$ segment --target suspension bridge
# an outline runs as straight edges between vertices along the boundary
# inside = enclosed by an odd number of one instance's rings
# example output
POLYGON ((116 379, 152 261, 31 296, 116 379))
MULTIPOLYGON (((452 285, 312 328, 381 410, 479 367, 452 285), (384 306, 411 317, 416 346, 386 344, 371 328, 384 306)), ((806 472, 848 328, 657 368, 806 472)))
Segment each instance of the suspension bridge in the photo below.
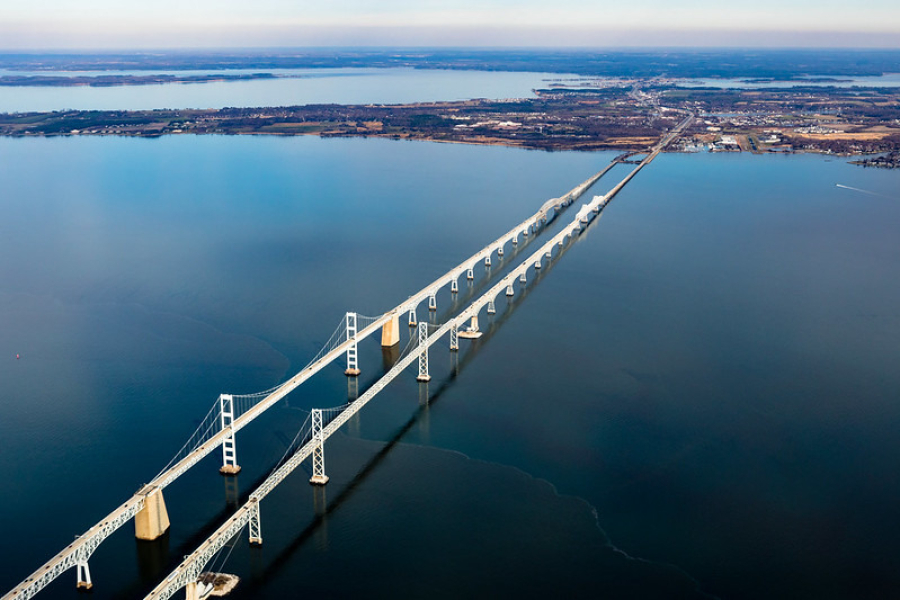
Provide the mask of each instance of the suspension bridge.
POLYGON ((537 270, 579 232, 599 214, 609 201, 692 121, 690 115, 658 143, 636 167, 606 195, 596 196, 581 208, 572 221, 460 313, 439 326, 416 321, 417 307, 427 300, 429 311, 437 310, 436 293, 448 285, 452 294, 458 293, 460 277, 473 281, 475 267, 482 261, 489 268, 493 254, 503 258, 506 245, 518 246, 520 237, 526 240, 581 196, 618 162, 614 161, 563 196, 546 201, 538 211, 391 310, 374 318, 348 312, 324 347, 303 369, 285 382, 269 390, 245 395, 221 394, 194 433, 163 470, 115 510, 75 540, 2 598, 6 600, 31 598, 67 570, 76 568, 76 585, 80 590, 93 587, 88 561, 98 545, 133 518, 136 538, 146 540, 159 539, 170 526, 162 491, 217 448, 222 447, 222 473, 229 476, 239 472, 235 434, 332 362, 346 356, 346 374, 353 378, 360 374, 356 345, 381 328, 383 347, 393 347, 400 342, 399 321, 407 313, 410 326, 417 326, 416 335, 389 371, 353 402, 332 409, 314 409, 276 468, 251 494, 248 500, 146 598, 167 599, 184 587, 189 600, 200 599, 211 591, 198 581, 205 565, 245 527, 249 527, 251 544, 262 544, 260 501, 311 455, 313 466, 312 484, 324 485, 328 480, 324 470, 324 442, 413 362, 418 362, 418 381, 429 381, 428 348, 447 334, 451 350, 459 350, 459 339, 479 337, 478 316, 483 309, 493 315, 498 295, 514 296, 516 282, 526 285, 528 269, 537 270))

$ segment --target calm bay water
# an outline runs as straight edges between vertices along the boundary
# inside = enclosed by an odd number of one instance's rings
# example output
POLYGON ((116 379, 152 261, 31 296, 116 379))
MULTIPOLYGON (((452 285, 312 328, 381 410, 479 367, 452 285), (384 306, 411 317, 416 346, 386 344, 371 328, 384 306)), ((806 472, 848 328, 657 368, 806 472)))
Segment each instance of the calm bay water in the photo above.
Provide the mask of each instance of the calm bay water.
MULTIPOLYGON (((318 593, 334 597, 627 597, 818 598, 891 597, 900 582, 900 552, 896 548, 900 406, 900 276, 900 200, 895 172, 862 169, 815 156, 662 155, 633 181, 580 239, 494 317, 482 321, 487 334, 454 357, 443 345, 431 353, 432 381, 425 390, 408 372, 327 443, 328 488, 314 490, 301 470, 262 503, 264 547, 253 551, 241 537, 223 569, 244 578, 234 598, 279 598, 318 593)), ((607 164, 611 153, 540 153, 502 148, 354 139, 182 136, 151 140, 116 138, 0 139, 0 380, 3 386, 0 518, 8 539, 0 586, 9 589, 152 477, 178 449, 219 394, 264 390, 305 365, 349 309, 373 316, 397 304, 526 215, 607 164)), ((161 578, 227 514, 230 497, 213 455, 165 491, 173 530, 162 542, 137 545, 128 526, 103 544, 91 563, 96 598, 136 597, 161 578)), ((239 490, 246 494, 282 454, 310 408, 341 405, 348 397, 348 383, 337 363, 238 435, 239 490)), ((373 339, 361 347, 362 391, 391 363, 373 339)), ((66 573, 44 596, 74 598, 74 573, 66 573)), ((605 192, 627 171, 617 166, 592 191, 605 192)), ((453 301, 445 292, 438 297, 441 316, 453 301)))
MULTIPOLYGON (((326 103, 357 104, 376 104, 460 100, 475 98, 504 98, 531 97, 533 89, 547 87, 545 80, 568 76, 559 74, 508 72, 359 68, 355 69, 306 69, 261 71, 283 76, 273 79, 200 83, 173 83, 150 85, 104 87, 48 87, 44 86, 0 87, 0 112, 46 111, 72 109, 83 110, 126 110, 278 106, 326 103)), ((163 73, 186 76, 219 73, 235 75, 262 72, 257 70, 231 70, 227 71, 150 72, 108 71, 102 75, 147 75, 163 73)), ((53 73, 41 72, 28 73, 7 71, 0 74, 53 76, 53 73)))

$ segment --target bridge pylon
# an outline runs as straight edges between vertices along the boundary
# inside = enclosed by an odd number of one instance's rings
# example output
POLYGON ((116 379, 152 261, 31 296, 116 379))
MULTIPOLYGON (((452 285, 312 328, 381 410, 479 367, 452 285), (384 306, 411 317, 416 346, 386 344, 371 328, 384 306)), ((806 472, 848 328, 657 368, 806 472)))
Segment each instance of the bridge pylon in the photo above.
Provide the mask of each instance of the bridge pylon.
POLYGON ((311 438, 316 442, 313 451, 313 474, 309 482, 314 485, 326 485, 330 478, 324 474, 324 439, 322 413, 321 409, 313 409, 311 412, 311 438))
POLYGON ((233 429, 234 413, 234 404, 232 395, 222 394, 219 397, 220 409, 220 424, 222 431, 228 431, 228 436, 223 442, 222 446, 223 464, 219 471, 224 475, 235 475, 240 472, 241 468, 237 463, 236 458, 236 444, 235 433, 233 429))
POLYGON ((346 315, 346 329, 347 340, 353 342, 351 346, 347 349, 347 367, 345 371, 345 375, 350 376, 358 376, 361 372, 358 366, 358 350, 356 341, 357 337, 357 314, 349 312, 346 315))
POLYGON ((249 528, 249 543, 253 546, 262 546, 261 526, 259 501, 255 499, 251 499, 249 502, 250 509, 249 528))
POLYGON ((453 324, 450 330, 450 351, 458 351, 459 347, 458 338, 458 330, 457 325, 453 324))
POLYGON ((77 589, 86 591, 92 589, 92 582, 89 568, 87 560, 79 560, 76 566, 77 584, 77 589))
POLYGON ((422 349, 419 354, 417 382, 427 382, 431 379, 428 366, 428 349, 426 344, 428 336, 428 324, 423 322, 419 324, 418 333, 418 347, 422 349))

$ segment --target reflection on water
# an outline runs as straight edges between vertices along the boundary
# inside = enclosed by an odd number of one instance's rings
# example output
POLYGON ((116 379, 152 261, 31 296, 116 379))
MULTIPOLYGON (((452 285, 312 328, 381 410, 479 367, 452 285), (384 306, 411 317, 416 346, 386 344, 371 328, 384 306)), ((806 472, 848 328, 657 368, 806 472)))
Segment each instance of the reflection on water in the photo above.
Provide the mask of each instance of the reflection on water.
MULTIPOLYGON (((476 98, 517 98, 533 96, 532 90, 543 87, 545 79, 558 78, 560 74, 391 68, 387 69, 339 69, 271 71, 283 76, 270 79, 185 84, 181 83, 129 86, 93 87, 88 86, 66 87, 3 87, 0 96, 0 112, 46 111, 72 109, 83 110, 132 110, 280 106, 294 106, 306 104, 391 104, 417 102, 462 100, 476 98)), ((233 71, 232 75, 247 71, 233 71)))
MULTIPOLYGON (((877 596, 897 588, 896 509, 897 407, 900 285, 897 271, 899 204, 881 196, 849 194, 834 183, 889 195, 896 191, 896 173, 861 169, 811 156, 773 157, 662 155, 623 191, 595 225, 508 297, 500 293, 495 316, 482 315, 483 336, 455 353, 436 343, 430 356, 431 384, 416 384, 412 371, 393 383, 328 445, 328 497, 318 497, 301 472, 285 481, 263 504, 264 548, 235 544, 226 569, 245 577, 235 597, 293 597, 298 589, 336 596, 556 596, 669 597, 709 593, 728 598, 877 596)), ((100 139, 0 140, 4 218, 0 220, 0 368, 4 405, 0 462, 10 492, 0 497, 0 519, 10 539, 25 540, 0 568, 0 587, 9 588, 136 489, 168 460, 221 392, 266 389, 308 362, 347 310, 376 315, 454 266, 542 204, 603 167, 610 154, 525 152, 506 149, 361 140, 186 138, 152 140, 100 139)), ((167 551, 145 556, 127 527, 103 544, 91 561, 96 597, 136 597, 197 545, 269 471, 313 407, 337 406, 358 395, 398 359, 368 341, 360 345, 361 379, 346 378, 340 365, 327 369, 238 435, 242 483, 230 492, 212 457, 165 491, 172 524, 167 551)), ((475 281, 438 297, 438 310, 421 319, 441 322, 487 286, 481 265, 475 281)), ((521 259, 521 245, 490 267, 495 278, 521 259)), ((76 595, 65 576, 47 597, 76 595)), ((603 191, 622 174, 618 167, 597 186, 603 191)))

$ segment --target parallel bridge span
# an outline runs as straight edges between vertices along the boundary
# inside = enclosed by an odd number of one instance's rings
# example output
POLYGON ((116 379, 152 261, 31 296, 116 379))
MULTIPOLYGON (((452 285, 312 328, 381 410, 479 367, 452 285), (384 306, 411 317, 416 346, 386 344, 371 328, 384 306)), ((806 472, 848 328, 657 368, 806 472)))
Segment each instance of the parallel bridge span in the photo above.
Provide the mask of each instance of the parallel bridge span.
MULTIPOLYGON (((472 319, 475 323, 481 310, 492 306, 496 297, 505 290, 510 291, 517 279, 522 283, 529 268, 540 269, 542 258, 552 256, 554 248, 561 248, 566 240, 579 234, 622 188, 693 120, 690 115, 669 133, 637 167, 630 172, 611 192, 604 196, 596 196, 579 210, 574 220, 459 314, 442 325, 432 335, 427 335, 427 324, 420 324, 420 343, 414 350, 402 358, 383 376, 330 422, 316 432, 315 427, 309 439, 266 479, 250 496, 248 501, 239 509, 191 554, 187 556, 172 573, 146 596, 144 600, 166 600, 185 587, 188 600, 199 600, 198 580, 205 566, 233 537, 249 526, 251 543, 261 543, 260 503, 271 491, 309 457, 322 453, 324 442, 415 361, 419 361, 419 377, 427 376, 427 354, 430 347, 449 332, 452 348, 459 330, 466 321, 472 319)), ((318 476, 327 482, 323 472, 317 474, 315 464, 313 480, 318 476)))
POLYGON ((509 243, 517 244, 519 235, 526 237, 548 220, 551 211, 559 211, 581 197, 589 188, 615 165, 614 161, 561 197, 548 200, 537 212, 396 307, 385 313, 357 332, 354 338, 346 340, 290 378, 262 400, 231 423, 230 428, 221 430, 173 465, 161 473, 98 523, 89 529, 4 596, 2 600, 23 600, 32 597, 67 570, 76 566, 78 587, 88 589, 92 586, 87 560, 104 540, 134 517, 138 528, 138 520, 151 520, 162 532, 169 526, 161 491, 228 440, 237 432, 325 367, 344 355, 360 341, 394 321, 407 312, 414 313, 418 305, 427 299, 433 304, 434 295, 447 284, 456 292, 456 282, 463 273, 468 273, 483 259, 489 266, 491 256, 495 252, 502 256, 504 246, 509 243), (165 524, 159 525, 161 514, 165 524))

